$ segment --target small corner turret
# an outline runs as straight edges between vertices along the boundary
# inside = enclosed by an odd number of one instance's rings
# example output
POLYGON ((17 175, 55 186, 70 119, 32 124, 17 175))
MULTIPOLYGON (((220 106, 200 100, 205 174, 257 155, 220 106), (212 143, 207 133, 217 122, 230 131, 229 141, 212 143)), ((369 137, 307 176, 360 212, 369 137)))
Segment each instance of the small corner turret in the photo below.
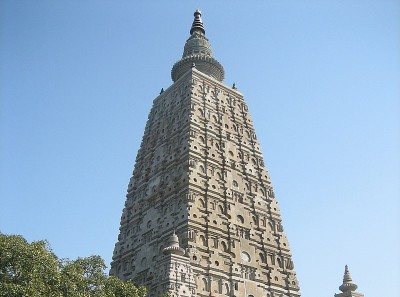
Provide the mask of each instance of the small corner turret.
POLYGON ((337 297, 363 297, 365 296, 361 293, 357 292, 356 291, 358 287, 355 283, 354 284, 352 279, 347 265, 345 265, 345 268, 342 285, 340 285, 339 289, 342 293, 335 294, 334 296, 337 297))
POLYGON ((184 249, 180 247, 179 243, 179 239, 174 230, 173 233, 169 239, 167 245, 163 250, 163 253, 164 255, 175 254, 182 256, 186 253, 185 252, 184 249))

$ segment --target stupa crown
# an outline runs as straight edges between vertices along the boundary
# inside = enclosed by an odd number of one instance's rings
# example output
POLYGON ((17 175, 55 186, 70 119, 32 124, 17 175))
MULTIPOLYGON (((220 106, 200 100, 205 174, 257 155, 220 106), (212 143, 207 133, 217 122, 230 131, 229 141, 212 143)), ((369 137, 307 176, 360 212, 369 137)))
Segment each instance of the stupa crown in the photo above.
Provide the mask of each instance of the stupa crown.
POLYGON ((195 63, 197 70, 198 70, 220 81, 222 81, 224 77, 224 70, 222 65, 213 57, 210 43, 205 34, 205 29, 201 17, 201 11, 197 8, 194 14, 194 19, 190 31, 191 36, 187 40, 185 44, 182 59, 175 63, 171 71, 171 77, 174 82, 178 80, 182 75, 192 68, 192 64, 195 63))

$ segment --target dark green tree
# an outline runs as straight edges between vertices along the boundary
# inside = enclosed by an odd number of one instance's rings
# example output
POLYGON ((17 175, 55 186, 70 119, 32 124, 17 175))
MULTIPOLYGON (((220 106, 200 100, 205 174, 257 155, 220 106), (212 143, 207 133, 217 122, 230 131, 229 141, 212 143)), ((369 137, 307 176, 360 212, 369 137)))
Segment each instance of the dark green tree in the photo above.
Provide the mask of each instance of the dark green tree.
POLYGON ((144 297, 147 293, 145 287, 137 287, 132 281, 123 281, 113 276, 108 276, 104 273, 105 265, 103 259, 98 256, 92 256, 85 258, 79 258, 73 261, 67 260, 59 260, 55 254, 50 249, 49 244, 45 241, 40 241, 29 243, 21 236, 0 234, 0 297, 96 297, 144 297))
POLYGON ((9 235, 0 234, 0 290, 1 296, 13 297, 28 296, 36 297, 37 296, 60 296, 58 288, 60 283, 59 263, 57 258, 51 251, 46 241, 40 241, 29 243, 21 236, 9 235))

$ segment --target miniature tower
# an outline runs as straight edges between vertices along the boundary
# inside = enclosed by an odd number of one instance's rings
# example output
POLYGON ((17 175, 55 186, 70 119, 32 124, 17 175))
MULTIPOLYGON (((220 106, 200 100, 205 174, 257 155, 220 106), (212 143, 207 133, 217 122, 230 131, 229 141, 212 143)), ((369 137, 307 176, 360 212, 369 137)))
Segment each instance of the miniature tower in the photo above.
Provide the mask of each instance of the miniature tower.
POLYGON ((256 297, 301 296, 292 260, 288 241, 284 233, 278 206, 249 112, 242 94, 235 87, 228 87, 222 83, 224 76, 224 68, 213 56, 210 44, 206 37, 200 11, 196 10, 189 37, 185 45, 182 57, 172 68, 171 75, 174 83, 154 99, 127 192, 126 201, 121 219, 120 232, 114 251, 110 273, 124 279, 132 279, 149 287, 149 296, 159 297, 167 291, 174 297, 189 296, 221 296, 256 297))
POLYGON ((355 291, 359 287, 354 283, 353 282, 347 265, 345 265, 345 270, 343 278, 343 283, 339 288, 339 289, 342 293, 335 294, 335 297, 363 297, 365 296, 361 293, 355 291))

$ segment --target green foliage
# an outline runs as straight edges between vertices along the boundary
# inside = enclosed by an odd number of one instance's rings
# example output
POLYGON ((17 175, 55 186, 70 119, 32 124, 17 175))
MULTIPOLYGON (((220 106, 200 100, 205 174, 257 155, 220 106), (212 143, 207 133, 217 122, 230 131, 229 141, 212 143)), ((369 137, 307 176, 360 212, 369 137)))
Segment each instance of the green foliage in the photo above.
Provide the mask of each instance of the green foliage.
POLYGON ((109 276, 111 277, 108 277, 105 283, 105 289, 106 295, 104 296, 111 297, 132 297, 130 296, 144 297, 146 296, 147 292, 146 288, 142 286, 138 287, 131 281, 126 281, 124 282, 114 276, 109 276))
POLYGON ((61 268, 61 290, 64 296, 69 296, 73 297, 77 296, 106 296, 102 293, 104 290, 104 284, 106 277, 103 271, 105 267, 103 260, 98 256, 93 256, 86 258, 79 258, 74 261, 64 261, 60 264, 61 268))
POLYGON ((98 256, 92 256, 85 258, 79 258, 73 261, 67 260, 60 261, 52 251, 46 241, 40 241, 29 243, 21 236, 0 234, 0 297, 144 297, 148 293, 144 287, 137 287, 130 281, 123 281, 113 276, 108 276, 104 273, 105 265, 103 260, 98 256))
POLYGON ((13 235, 9 236, 0 234, 0 290, 1 296, 15 297, 24 296, 59 296, 57 288, 60 281, 60 275, 58 269, 59 264, 56 256, 50 251, 47 241, 38 241, 30 244, 22 237, 13 235))

